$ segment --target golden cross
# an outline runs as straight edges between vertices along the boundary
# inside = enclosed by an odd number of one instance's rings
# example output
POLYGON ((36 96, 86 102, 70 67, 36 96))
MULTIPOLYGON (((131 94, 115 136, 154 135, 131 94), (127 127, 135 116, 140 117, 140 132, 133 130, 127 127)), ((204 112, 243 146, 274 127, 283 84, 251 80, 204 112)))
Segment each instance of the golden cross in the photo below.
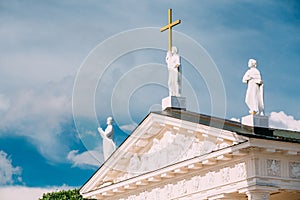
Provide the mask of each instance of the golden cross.
POLYGON ((169 51, 171 51, 172 45, 172 27, 173 27, 181 23, 181 20, 177 20, 174 22, 172 22, 172 9, 169 9, 168 12, 168 25, 165 26, 160 29, 160 32, 162 32, 168 29, 169 31, 169 51))

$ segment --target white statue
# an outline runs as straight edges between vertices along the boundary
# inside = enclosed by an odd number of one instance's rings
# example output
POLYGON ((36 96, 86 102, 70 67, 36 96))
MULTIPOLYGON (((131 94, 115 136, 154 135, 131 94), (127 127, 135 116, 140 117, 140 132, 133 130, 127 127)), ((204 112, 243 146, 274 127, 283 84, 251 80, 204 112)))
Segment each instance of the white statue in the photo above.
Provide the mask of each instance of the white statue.
POLYGON ((256 67, 257 67, 257 61, 253 59, 249 59, 248 64, 249 69, 248 70, 243 77, 243 82, 248 84, 245 101, 247 105, 249 108, 249 113, 253 115, 260 114, 260 115, 264 115, 264 109, 263 88, 263 83, 260 72, 259 71, 256 67))
POLYGON ((166 61, 168 67, 169 75, 168 83, 169 91, 169 96, 180 96, 181 88, 181 83, 180 57, 177 52, 177 48, 176 47, 172 47, 172 51, 171 52, 169 51, 167 52, 166 61))
POLYGON ((98 129, 98 131, 103 139, 103 148, 104 160, 107 160, 110 156, 116 149, 116 146, 114 142, 113 141, 114 129, 113 131, 112 121, 113 121, 112 117, 108 117, 107 120, 107 126, 104 132, 100 126, 98 129))

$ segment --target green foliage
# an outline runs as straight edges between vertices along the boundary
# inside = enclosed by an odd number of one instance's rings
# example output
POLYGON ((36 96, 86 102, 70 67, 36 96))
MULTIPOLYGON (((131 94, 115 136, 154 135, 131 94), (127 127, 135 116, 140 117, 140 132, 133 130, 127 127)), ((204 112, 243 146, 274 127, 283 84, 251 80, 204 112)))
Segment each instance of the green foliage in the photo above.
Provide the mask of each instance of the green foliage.
POLYGON ((75 189, 71 190, 65 190, 49 193, 43 194, 43 197, 40 199, 38 200, 84 200, 84 198, 79 194, 79 190, 78 189, 75 189))

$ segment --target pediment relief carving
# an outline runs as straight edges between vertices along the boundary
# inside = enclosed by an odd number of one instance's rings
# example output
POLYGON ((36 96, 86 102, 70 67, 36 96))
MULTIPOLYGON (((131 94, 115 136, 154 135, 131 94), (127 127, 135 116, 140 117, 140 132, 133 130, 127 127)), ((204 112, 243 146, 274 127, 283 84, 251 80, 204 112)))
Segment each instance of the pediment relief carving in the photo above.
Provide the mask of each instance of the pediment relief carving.
POLYGON ((131 135, 132 140, 128 141, 130 145, 124 149, 122 156, 116 156, 117 161, 114 162, 114 166, 109 166, 113 169, 119 172, 117 175, 107 176, 103 179, 108 180, 112 183, 116 183, 142 174, 174 164, 195 157, 220 149, 229 147, 246 139, 241 138, 234 133, 198 124, 196 125, 184 124, 176 122, 169 123, 166 121, 163 123, 151 119, 152 123, 148 121, 143 125, 140 125, 140 129, 131 135), (181 127, 176 127, 175 124, 185 125, 181 127), (192 129, 188 129, 189 126, 192 129))
POLYGON ((169 129, 163 133, 162 136, 153 138, 150 144, 147 145, 148 150, 142 153, 138 152, 134 153, 130 158, 126 169, 125 168, 126 173, 123 177, 119 177, 119 181, 133 177, 154 170, 185 160, 211 152, 220 149, 233 145, 232 141, 227 141, 220 138, 211 138, 208 136, 202 137, 204 136, 198 137, 194 132, 188 133, 180 133, 180 131, 173 131, 169 129))

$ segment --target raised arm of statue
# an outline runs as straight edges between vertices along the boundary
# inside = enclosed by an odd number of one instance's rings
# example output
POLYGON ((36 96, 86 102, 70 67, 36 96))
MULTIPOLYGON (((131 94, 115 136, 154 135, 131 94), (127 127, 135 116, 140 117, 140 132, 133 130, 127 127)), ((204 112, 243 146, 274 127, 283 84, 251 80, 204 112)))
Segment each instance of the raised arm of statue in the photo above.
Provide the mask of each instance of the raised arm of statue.
POLYGON ((106 137, 106 135, 102 128, 100 127, 98 127, 98 132, 100 133, 101 137, 106 137))
POLYGON ((169 60, 171 59, 172 55, 171 51, 168 51, 166 57, 166 63, 169 64, 169 60))
POLYGON ((114 132, 112 124, 112 119, 110 116, 107 120, 107 126, 104 132, 103 130, 100 126, 98 129, 98 131, 102 137, 106 137, 107 138, 112 139, 114 132))

